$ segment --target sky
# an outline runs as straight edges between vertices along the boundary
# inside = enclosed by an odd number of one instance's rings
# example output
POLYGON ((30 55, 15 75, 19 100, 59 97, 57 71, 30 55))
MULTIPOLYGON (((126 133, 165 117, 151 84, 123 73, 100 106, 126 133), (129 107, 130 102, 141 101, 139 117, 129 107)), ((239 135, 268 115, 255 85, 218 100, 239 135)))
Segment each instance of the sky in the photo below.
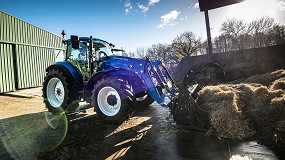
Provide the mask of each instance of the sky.
MULTIPOLYGON (((65 30, 67 35, 90 36, 103 39, 116 45, 116 48, 122 48, 129 52, 134 51, 140 47, 149 47, 153 44, 163 43, 170 44, 173 39, 185 31, 191 31, 206 41, 206 31, 204 13, 199 10, 198 0, 86 0, 82 1, 68 0, 0 0, 0 10, 41 28, 60 36, 61 30, 65 30)), ((259 18, 263 16, 268 16, 275 19, 275 22, 285 26, 285 0, 246 0, 243 2, 209 11, 210 22, 212 35, 214 37, 220 34, 219 30, 223 21, 232 18, 243 19, 246 21, 251 21, 259 18)))

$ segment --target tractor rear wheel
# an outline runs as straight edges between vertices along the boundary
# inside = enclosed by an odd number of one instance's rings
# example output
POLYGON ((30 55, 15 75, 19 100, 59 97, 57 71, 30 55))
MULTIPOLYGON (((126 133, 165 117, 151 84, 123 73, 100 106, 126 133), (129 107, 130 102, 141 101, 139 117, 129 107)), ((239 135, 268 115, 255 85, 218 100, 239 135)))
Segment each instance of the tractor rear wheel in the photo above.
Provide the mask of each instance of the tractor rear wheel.
POLYGON ((44 102, 48 110, 53 113, 61 113, 67 110, 71 110, 71 107, 75 109, 78 105, 77 96, 77 92, 75 87, 72 83, 71 79, 63 72, 59 70, 55 69, 49 71, 45 77, 43 84, 43 94, 44 102))
POLYGON ((128 83, 127 81, 120 77, 105 77, 97 82, 94 86, 94 88, 92 92, 92 105, 98 116, 106 122, 119 124, 126 120, 127 119, 133 114, 135 109, 134 106, 134 94, 132 88, 128 83))

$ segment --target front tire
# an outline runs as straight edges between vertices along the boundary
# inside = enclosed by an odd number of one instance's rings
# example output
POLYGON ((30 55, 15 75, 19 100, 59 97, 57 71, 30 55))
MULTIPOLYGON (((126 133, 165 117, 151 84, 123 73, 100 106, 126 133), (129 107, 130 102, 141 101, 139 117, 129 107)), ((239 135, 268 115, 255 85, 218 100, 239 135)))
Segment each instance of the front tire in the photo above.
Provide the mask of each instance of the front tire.
POLYGON ((76 88, 72 83, 72 80, 66 75, 62 71, 55 69, 53 69, 48 72, 44 80, 43 85, 43 94, 44 102, 48 110, 53 113, 61 113, 67 110, 73 110, 70 108, 76 109, 78 105, 76 88))
POLYGON ((128 82, 123 79, 124 78, 116 77, 105 77, 97 82, 94 86, 94 88, 92 92, 92 106, 94 106, 94 109, 99 117, 105 121, 112 123, 120 124, 121 123, 130 117, 134 112, 134 94, 132 89, 128 82))

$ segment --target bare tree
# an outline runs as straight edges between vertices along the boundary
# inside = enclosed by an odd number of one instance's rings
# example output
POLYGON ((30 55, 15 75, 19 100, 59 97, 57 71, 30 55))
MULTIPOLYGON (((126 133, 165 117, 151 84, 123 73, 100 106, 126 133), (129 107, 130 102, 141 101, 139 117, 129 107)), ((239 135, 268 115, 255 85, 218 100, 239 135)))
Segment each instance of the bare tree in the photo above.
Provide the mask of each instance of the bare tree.
POLYGON ((252 34, 253 40, 252 38, 253 46, 254 48, 261 47, 269 46, 270 44, 268 43, 270 43, 268 39, 268 33, 272 27, 273 28, 276 25, 273 18, 269 18, 268 16, 266 17, 264 16, 259 19, 255 20, 251 22, 250 26, 252 26, 253 30, 252 29, 252 34))
POLYGON ((285 42, 285 26, 276 25, 268 31, 268 37, 270 45, 281 45, 283 44, 284 46, 285 42))
POLYGON ((152 45, 149 49, 148 47, 147 54, 147 56, 152 59, 159 59, 164 63, 166 63, 176 58, 174 57, 173 57, 171 53, 172 53, 172 49, 171 46, 167 45, 168 44, 163 44, 159 43, 159 44, 152 45))
MULTIPOLYGON (((227 19, 223 24, 222 22, 222 26, 220 30, 222 33, 222 37, 219 38, 224 38, 221 40, 225 42, 224 43, 225 46, 223 47, 228 47, 225 44, 229 44, 230 45, 227 45, 231 47, 230 50, 236 50, 245 49, 248 47, 245 47, 244 42, 248 40, 250 32, 252 32, 253 28, 253 26, 251 25, 249 25, 242 20, 240 20, 233 18, 235 19, 227 19)), ((227 50, 227 48, 224 49, 227 50)))
POLYGON ((140 47, 136 49, 136 53, 137 57, 141 58, 145 57, 146 53, 146 49, 144 47, 140 47))
POLYGON ((188 57, 192 55, 197 55, 200 50, 201 46, 201 40, 200 36, 198 39, 196 36, 193 32, 189 31, 187 31, 177 36, 172 42, 172 46, 171 44, 173 51, 174 55, 178 57, 180 59, 184 57, 188 57))
POLYGON ((135 57, 136 56, 134 52, 130 52, 126 55, 128 55, 128 57, 135 57))
POLYGON ((208 51, 208 44, 207 40, 206 40, 202 42, 201 45, 200 50, 199 48, 199 52, 202 56, 203 55, 210 53, 208 51))
POLYGON ((213 43, 213 52, 215 53, 224 52, 228 51, 228 48, 230 48, 229 39, 230 39, 229 35, 225 34, 223 34, 219 36, 214 38, 213 43))
MULTIPOLYGON (((270 39, 269 32, 272 31, 271 35, 274 35, 272 29, 273 27, 277 25, 274 23, 274 19, 264 16, 260 18, 251 22, 247 23, 242 20, 235 19, 227 19, 222 25, 220 29, 222 33, 222 34, 214 39, 213 46, 213 51, 216 52, 223 52, 237 50, 253 48, 269 46, 273 44, 272 39, 271 37, 270 39)), ((279 29, 275 28, 277 32, 277 30, 279 29)))

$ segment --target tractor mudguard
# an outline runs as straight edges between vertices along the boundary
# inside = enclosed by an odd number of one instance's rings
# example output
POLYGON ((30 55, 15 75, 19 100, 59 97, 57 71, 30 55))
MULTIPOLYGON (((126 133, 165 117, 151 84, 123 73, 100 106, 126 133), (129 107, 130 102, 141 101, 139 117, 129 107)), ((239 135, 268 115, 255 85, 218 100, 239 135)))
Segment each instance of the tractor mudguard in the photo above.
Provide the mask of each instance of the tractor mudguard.
POLYGON ((76 84, 78 84, 82 83, 82 75, 78 69, 68 62, 66 61, 62 62, 56 62, 56 63, 52 65, 47 68, 46 69, 47 72, 52 69, 57 68, 59 68, 70 75, 73 79, 76 84))

